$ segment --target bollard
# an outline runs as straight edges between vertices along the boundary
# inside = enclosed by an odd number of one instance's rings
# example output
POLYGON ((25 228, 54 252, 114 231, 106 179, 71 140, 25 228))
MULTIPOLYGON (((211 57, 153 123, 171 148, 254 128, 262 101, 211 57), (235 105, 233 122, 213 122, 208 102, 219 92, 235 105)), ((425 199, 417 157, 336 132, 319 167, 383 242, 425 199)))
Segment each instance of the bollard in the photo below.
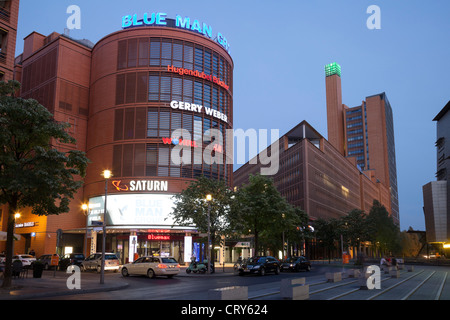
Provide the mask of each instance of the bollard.
POLYGON ((208 299, 211 300, 248 300, 248 287, 244 286, 233 286, 231 287, 227 287, 215 289, 212 289, 208 290, 208 299))
POLYGON ((338 282, 342 280, 342 273, 340 272, 336 272, 332 273, 326 273, 326 278, 328 282, 338 282))
POLYGON ((298 278, 296 279, 284 279, 281 281, 280 294, 283 299, 296 300, 305 300, 309 299, 309 285, 305 285, 305 278, 298 278))

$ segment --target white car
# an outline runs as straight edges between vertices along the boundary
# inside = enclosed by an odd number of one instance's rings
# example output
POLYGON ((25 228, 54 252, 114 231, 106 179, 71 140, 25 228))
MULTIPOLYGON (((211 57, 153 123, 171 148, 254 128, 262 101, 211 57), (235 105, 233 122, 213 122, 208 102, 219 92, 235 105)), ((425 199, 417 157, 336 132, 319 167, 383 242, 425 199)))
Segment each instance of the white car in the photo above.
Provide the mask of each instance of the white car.
POLYGON ((23 266, 30 266, 34 261, 35 263, 36 259, 34 256, 26 254, 18 254, 20 255, 15 255, 12 257, 12 261, 19 260, 21 261, 23 266))
POLYGON ((150 278, 154 278, 156 276, 167 276, 169 279, 176 275, 180 272, 180 266, 178 262, 172 257, 161 257, 145 256, 139 258, 135 261, 133 263, 129 263, 122 266, 121 271, 122 276, 126 277, 130 275, 146 275, 150 278))
MULTIPOLYGON (((102 253, 94 253, 96 254, 92 254, 85 259, 81 264, 81 270, 85 271, 88 270, 92 269, 98 271, 96 272, 101 272, 102 253)), ((112 270, 116 272, 119 270, 120 266, 120 262, 115 253, 105 253, 105 263, 104 270, 106 271, 108 270, 112 270)))

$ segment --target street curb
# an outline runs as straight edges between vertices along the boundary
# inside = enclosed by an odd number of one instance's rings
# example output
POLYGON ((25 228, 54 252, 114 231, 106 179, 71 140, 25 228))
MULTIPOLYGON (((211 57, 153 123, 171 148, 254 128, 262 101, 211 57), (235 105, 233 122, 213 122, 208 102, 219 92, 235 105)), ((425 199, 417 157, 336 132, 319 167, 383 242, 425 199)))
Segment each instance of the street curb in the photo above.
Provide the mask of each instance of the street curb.
POLYGON ((122 284, 103 288, 100 287, 84 289, 79 289, 60 291, 53 291, 38 293, 28 293, 20 294, 20 290, 18 290, 19 294, 15 295, 0 295, 0 300, 27 300, 45 298, 62 296, 83 294, 87 294, 92 293, 113 291, 120 290, 124 289, 130 285, 127 282, 122 284))

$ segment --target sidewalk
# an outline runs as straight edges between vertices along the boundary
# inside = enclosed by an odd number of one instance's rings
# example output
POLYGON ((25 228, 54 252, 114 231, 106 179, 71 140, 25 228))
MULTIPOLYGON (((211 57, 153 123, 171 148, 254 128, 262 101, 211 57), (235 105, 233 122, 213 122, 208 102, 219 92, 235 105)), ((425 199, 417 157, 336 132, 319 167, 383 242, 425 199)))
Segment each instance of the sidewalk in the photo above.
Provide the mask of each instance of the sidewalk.
MULTIPOLYGON (((105 278, 105 284, 100 284, 99 278, 95 279, 86 279, 81 275, 81 289, 76 289, 72 290, 67 288, 67 281, 70 275, 59 271, 55 273, 52 271, 45 271, 41 278, 32 278, 32 272, 25 278, 18 279, 16 278, 12 280, 12 286, 11 290, 7 290, 0 287, 0 300, 19 300, 36 299, 61 296, 66 295, 80 294, 111 291, 120 290, 126 288, 129 284, 124 282, 105 278)), ((216 272, 209 275, 194 273, 186 274, 186 266, 182 266, 180 273, 176 276, 183 277, 215 277, 234 276, 233 264, 225 264, 225 268, 220 265, 216 265, 216 272)), ((0 278, 0 286, 4 279, 0 278)))
MULTIPOLYGON (((67 281, 70 275, 65 273, 57 272, 54 278, 52 272, 50 273, 46 273, 40 278, 35 278, 28 276, 28 278, 20 279, 13 279, 11 290, 0 288, 0 300, 22 300, 60 296, 67 295, 102 292, 124 289, 128 286, 128 283, 113 281, 106 279, 104 284, 100 284, 99 279, 84 279, 81 276, 81 289, 70 290, 67 286, 67 281)), ((0 278, 0 282, 4 281, 0 278)))

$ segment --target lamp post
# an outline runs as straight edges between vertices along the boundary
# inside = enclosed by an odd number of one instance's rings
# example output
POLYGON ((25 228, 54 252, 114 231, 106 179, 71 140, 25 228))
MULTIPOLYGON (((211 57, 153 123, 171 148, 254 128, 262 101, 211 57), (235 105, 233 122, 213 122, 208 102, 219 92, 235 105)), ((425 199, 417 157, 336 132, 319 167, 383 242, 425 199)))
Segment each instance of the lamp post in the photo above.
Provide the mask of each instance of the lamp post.
POLYGON ((107 192, 108 180, 112 175, 111 171, 109 170, 104 170, 103 172, 103 176, 105 179, 105 197, 104 206, 103 221, 103 225, 102 230, 103 228, 102 245, 102 252, 101 267, 100 280, 100 284, 104 284, 105 262, 106 240, 106 224, 107 202, 107 192))
POLYGON ((210 215, 211 207, 212 195, 210 194, 209 193, 206 197, 206 199, 208 203, 208 207, 207 224, 208 243, 207 248, 208 261, 207 262, 207 273, 210 274, 211 272, 211 250, 210 246, 211 242, 210 238, 210 215))

